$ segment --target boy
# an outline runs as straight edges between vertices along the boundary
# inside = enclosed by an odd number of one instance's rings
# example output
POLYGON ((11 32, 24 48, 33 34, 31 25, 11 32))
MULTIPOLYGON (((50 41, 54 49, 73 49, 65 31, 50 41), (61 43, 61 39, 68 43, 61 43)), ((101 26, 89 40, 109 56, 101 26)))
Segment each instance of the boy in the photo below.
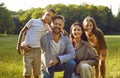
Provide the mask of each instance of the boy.
POLYGON ((33 71, 34 77, 35 78, 39 78, 40 71, 41 61, 41 49, 40 40, 42 36, 46 32, 49 30, 50 30, 50 28, 48 24, 49 23, 50 23, 56 14, 55 10, 51 8, 47 8, 49 9, 46 9, 43 13, 41 18, 37 19, 30 19, 23 28, 20 32, 18 39, 18 41, 17 48, 16 48, 18 53, 20 54, 20 50, 23 49, 23 54, 24 52, 23 58, 24 66, 24 70, 23 74, 25 78, 31 78, 32 71, 33 71), (22 39, 25 34, 25 39, 22 43, 22 39))

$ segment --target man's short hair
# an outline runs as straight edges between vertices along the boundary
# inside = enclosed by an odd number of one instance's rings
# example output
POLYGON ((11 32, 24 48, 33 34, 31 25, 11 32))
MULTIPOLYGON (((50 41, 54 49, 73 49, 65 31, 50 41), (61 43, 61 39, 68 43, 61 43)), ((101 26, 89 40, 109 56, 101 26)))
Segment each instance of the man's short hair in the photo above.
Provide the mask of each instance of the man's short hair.
POLYGON ((53 18, 53 22, 55 19, 59 19, 63 20, 64 23, 65 21, 64 16, 60 15, 57 15, 53 18))

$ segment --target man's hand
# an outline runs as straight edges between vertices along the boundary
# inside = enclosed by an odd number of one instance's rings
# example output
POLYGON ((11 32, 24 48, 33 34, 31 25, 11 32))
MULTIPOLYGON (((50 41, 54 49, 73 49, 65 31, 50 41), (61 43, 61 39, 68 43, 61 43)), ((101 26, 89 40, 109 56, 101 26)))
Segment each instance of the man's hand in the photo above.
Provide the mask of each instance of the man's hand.
POLYGON ((60 61, 56 58, 54 59, 52 59, 49 63, 50 66, 54 66, 60 61))

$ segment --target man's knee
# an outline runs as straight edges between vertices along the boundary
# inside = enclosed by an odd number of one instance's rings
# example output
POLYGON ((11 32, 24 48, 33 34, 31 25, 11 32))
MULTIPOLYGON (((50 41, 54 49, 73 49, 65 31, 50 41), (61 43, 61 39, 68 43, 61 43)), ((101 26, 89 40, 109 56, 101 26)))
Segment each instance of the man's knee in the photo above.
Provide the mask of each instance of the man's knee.
POLYGON ((70 60, 67 62, 67 66, 69 66, 73 68, 77 67, 76 66, 76 62, 74 60, 70 60))

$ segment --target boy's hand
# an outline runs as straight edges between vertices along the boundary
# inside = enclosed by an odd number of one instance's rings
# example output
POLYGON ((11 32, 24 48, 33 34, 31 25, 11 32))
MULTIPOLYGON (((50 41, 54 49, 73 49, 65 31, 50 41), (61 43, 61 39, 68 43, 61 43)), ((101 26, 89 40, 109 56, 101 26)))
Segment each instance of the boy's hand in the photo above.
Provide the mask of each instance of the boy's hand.
POLYGON ((69 35, 67 31, 65 30, 63 30, 62 33, 67 36, 69 37, 69 35))
POLYGON ((21 54, 20 49, 21 51, 21 46, 18 44, 16 48, 16 51, 19 53, 17 54, 21 54))
POLYGON ((25 46, 22 46, 22 48, 24 51, 25 52, 29 52, 31 49, 31 47, 27 45, 23 45, 25 46))

